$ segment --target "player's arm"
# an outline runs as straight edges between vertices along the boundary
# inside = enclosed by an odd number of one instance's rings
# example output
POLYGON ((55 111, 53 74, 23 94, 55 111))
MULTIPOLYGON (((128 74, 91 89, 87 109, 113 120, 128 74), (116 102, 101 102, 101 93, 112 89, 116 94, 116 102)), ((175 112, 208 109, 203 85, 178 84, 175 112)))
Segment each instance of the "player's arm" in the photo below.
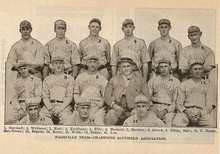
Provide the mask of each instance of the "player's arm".
POLYGON ((76 79, 74 87, 74 101, 77 103, 80 101, 81 91, 80 92, 79 81, 79 77, 80 77, 79 75, 76 79))
POLYGON ((148 81, 148 62, 152 61, 151 60, 149 53, 147 49, 147 47, 145 41, 143 41, 143 46, 141 52, 141 57, 142 69, 142 73, 145 80, 148 81))
POLYGON ((43 68, 43 79, 45 79, 49 74, 49 70, 50 60, 51 60, 50 57, 49 50, 49 46, 47 43, 43 48, 44 61, 43 68))
POLYGON ((43 82, 43 101, 46 107, 49 111, 53 109, 54 107, 51 103, 49 98, 50 96, 49 87, 47 83, 47 82, 46 78, 43 82))
POLYGON ((111 78, 107 85, 105 90, 104 99, 104 100, 111 109, 114 103, 115 104, 116 103, 113 97, 114 86, 113 81, 111 78))
POLYGON ((117 71, 118 67, 117 69, 118 55, 118 47, 117 49, 116 44, 113 48, 112 58, 111 59, 111 63, 112 77, 116 76, 117 75, 117 71))
POLYGON ((80 57, 79 50, 78 50, 76 45, 74 43, 72 46, 71 64, 72 66, 72 75, 75 79, 76 78, 78 74, 80 61, 80 57))
POLYGON ((142 73, 145 80, 148 81, 148 63, 144 63, 143 65, 142 63, 142 73))
POLYGON ((11 69, 15 64, 16 62, 17 64, 17 59, 18 57, 16 53, 16 47, 14 46, 12 46, 9 52, 7 59, 7 69, 8 67, 11 71, 11 69))
POLYGON ((106 49, 106 53, 107 63, 110 64, 111 58, 111 49, 110 44, 111 43, 107 42, 106 49))
POLYGON ((177 69, 179 69, 179 65, 180 51, 182 50, 182 46, 178 41, 175 47, 176 49, 176 57, 177 65, 177 69))
POLYGON ((189 70, 188 65, 188 61, 183 52, 185 51, 183 49, 181 52, 180 50, 179 63, 179 68, 181 71, 181 75, 182 73, 183 78, 187 78, 186 77, 189 70))
POLYGON ((177 88, 177 92, 176 103, 176 107, 177 111, 182 112, 184 112, 186 109, 184 104, 185 102, 186 94, 184 88, 185 90, 184 86, 185 87, 183 83, 178 87, 177 88))

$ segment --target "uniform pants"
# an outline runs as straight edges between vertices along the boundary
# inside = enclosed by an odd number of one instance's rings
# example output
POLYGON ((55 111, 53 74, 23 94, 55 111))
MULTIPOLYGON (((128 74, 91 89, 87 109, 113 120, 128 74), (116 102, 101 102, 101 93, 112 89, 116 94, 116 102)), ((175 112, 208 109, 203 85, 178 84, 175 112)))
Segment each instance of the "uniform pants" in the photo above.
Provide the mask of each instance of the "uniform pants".
MULTIPOLYGON (((166 126, 171 127, 172 125, 173 120, 175 113, 174 112, 170 112, 168 113, 161 119, 165 124, 166 126)), ((170 105, 167 104, 154 104, 154 105, 158 110, 158 112, 165 109, 170 105)), ((157 116, 157 113, 154 112, 156 116, 157 116)))
MULTIPOLYGON (((172 125, 176 127, 185 127, 189 126, 194 127, 192 126, 199 127, 213 127, 213 119, 210 114, 203 115, 201 116, 196 124, 193 123, 189 120, 187 115, 181 112, 178 112, 175 116, 173 122, 173 124, 172 125)), ((193 107, 195 108, 188 108, 187 110, 191 111, 195 114, 199 111, 203 110, 198 108, 193 107)))
MULTIPOLYGON (((53 120, 52 121, 55 123, 53 124, 58 124, 62 125, 63 123, 68 117, 72 115, 71 106, 69 105, 64 109, 63 110, 58 116, 53 115, 52 116, 48 110, 45 106, 42 108, 42 112, 45 114, 43 115, 49 118, 53 120)), ((63 103, 52 103, 52 105, 56 108, 60 108, 62 104, 63 103)))

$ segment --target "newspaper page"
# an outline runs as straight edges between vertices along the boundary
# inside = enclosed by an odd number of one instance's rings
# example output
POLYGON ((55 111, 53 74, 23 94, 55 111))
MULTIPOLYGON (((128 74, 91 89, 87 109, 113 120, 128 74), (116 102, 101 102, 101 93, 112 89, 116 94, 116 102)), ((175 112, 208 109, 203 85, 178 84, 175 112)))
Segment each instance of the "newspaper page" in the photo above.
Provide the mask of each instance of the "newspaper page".
POLYGON ((179 1, 171 0, 167 1, 115 0, 106 1, 102 0, 80 1, 72 0, 44 1, 40 0, 24 1, 1 0, 0 10, 1 28, 0 42, 1 46, 1 82, 0 129, 1 153, 100 153, 155 153, 184 153, 215 154, 219 153, 219 117, 218 96, 219 78, 218 74, 219 54, 219 4, 219 0, 207 1, 191 0, 179 1))

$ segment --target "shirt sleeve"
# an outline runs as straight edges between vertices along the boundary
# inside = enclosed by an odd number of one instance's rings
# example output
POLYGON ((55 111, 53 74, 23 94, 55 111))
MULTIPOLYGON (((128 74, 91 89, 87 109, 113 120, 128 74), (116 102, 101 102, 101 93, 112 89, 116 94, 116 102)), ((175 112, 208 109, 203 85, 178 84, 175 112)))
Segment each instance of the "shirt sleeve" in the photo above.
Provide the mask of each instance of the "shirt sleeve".
POLYGON ((119 50, 117 46, 117 45, 118 44, 114 45, 112 54, 111 63, 112 66, 117 66, 118 58, 118 51, 119 53, 118 49, 119 50))
POLYGON ((145 41, 143 41, 143 44, 141 52, 141 60, 142 64, 146 63, 150 61, 151 61, 150 58, 149 52, 147 51, 147 47, 145 41))
POLYGON ((43 82, 43 98, 49 98, 50 96, 49 87, 47 83, 47 79, 46 78, 43 82))
POLYGON ((151 61, 153 56, 154 52, 153 54, 154 50, 154 47, 155 43, 151 42, 148 47, 148 54, 149 54, 151 61))
POLYGON ((188 65, 188 61, 184 53, 186 51, 184 49, 180 51, 179 62, 179 69, 189 69, 188 65))
POLYGON ((8 55, 7 62, 9 65, 8 67, 10 67, 10 69, 16 64, 18 59, 17 60, 16 47, 14 46, 12 46, 10 50, 8 55))
POLYGON ((80 57, 79 50, 78 50, 76 45, 74 43, 72 46, 71 62, 71 64, 74 65, 80 64, 80 57))
POLYGON ((68 82, 66 94, 66 97, 73 98, 74 82, 75 83, 74 79, 75 78, 71 77, 67 80, 70 80, 68 82))
POLYGON ((40 43, 38 44, 37 45, 37 50, 35 58, 37 64, 42 67, 44 63, 44 56, 43 47, 40 43))
POLYGON ((42 50, 43 50, 44 64, 48 65, 49 66, 51 60, 49 50, 49 44, 47 44, 49 43, 45 44, 42 50))
POLYGON ((186 84, 181 84, 177 89, 177 100, 176 101, 177 111, 182 112, 186 109, 184 105, 186 98, 185 87, 184 89, 185 85, 186 84))

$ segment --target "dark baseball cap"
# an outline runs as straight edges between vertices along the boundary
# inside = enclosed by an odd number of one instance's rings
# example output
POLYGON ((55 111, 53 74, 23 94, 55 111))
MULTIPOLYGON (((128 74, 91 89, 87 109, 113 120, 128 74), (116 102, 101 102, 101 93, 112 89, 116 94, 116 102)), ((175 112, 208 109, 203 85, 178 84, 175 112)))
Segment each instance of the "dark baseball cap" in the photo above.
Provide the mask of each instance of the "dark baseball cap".
POLYGON ((130 24, 134 25, 134 23, 132 19, 125 19, 123 23, 122 22, 122 26, 127 26, 125 25, 130 24))
POLYGON ((165 24, 169 25, 170 27, 171 24, 169 20, 167 19, 162 19, 158 21, 158 25, 165 24))
POLYGON ((90 20, 89 24, 93 23, 91 22, 97 22, 101 27, 101 20, 97 18, 94 18, 90 20))
POLYGON ((27 28, 32 28, 31 23, 29 21, 25 20, 23 20, 20 24, 20 28, 29 27, 27 28))
POLYGON ((188 34, 190 34, 196 32, 201 32, 199 27, 197 26, 190 26, 188 29, 188 34))

